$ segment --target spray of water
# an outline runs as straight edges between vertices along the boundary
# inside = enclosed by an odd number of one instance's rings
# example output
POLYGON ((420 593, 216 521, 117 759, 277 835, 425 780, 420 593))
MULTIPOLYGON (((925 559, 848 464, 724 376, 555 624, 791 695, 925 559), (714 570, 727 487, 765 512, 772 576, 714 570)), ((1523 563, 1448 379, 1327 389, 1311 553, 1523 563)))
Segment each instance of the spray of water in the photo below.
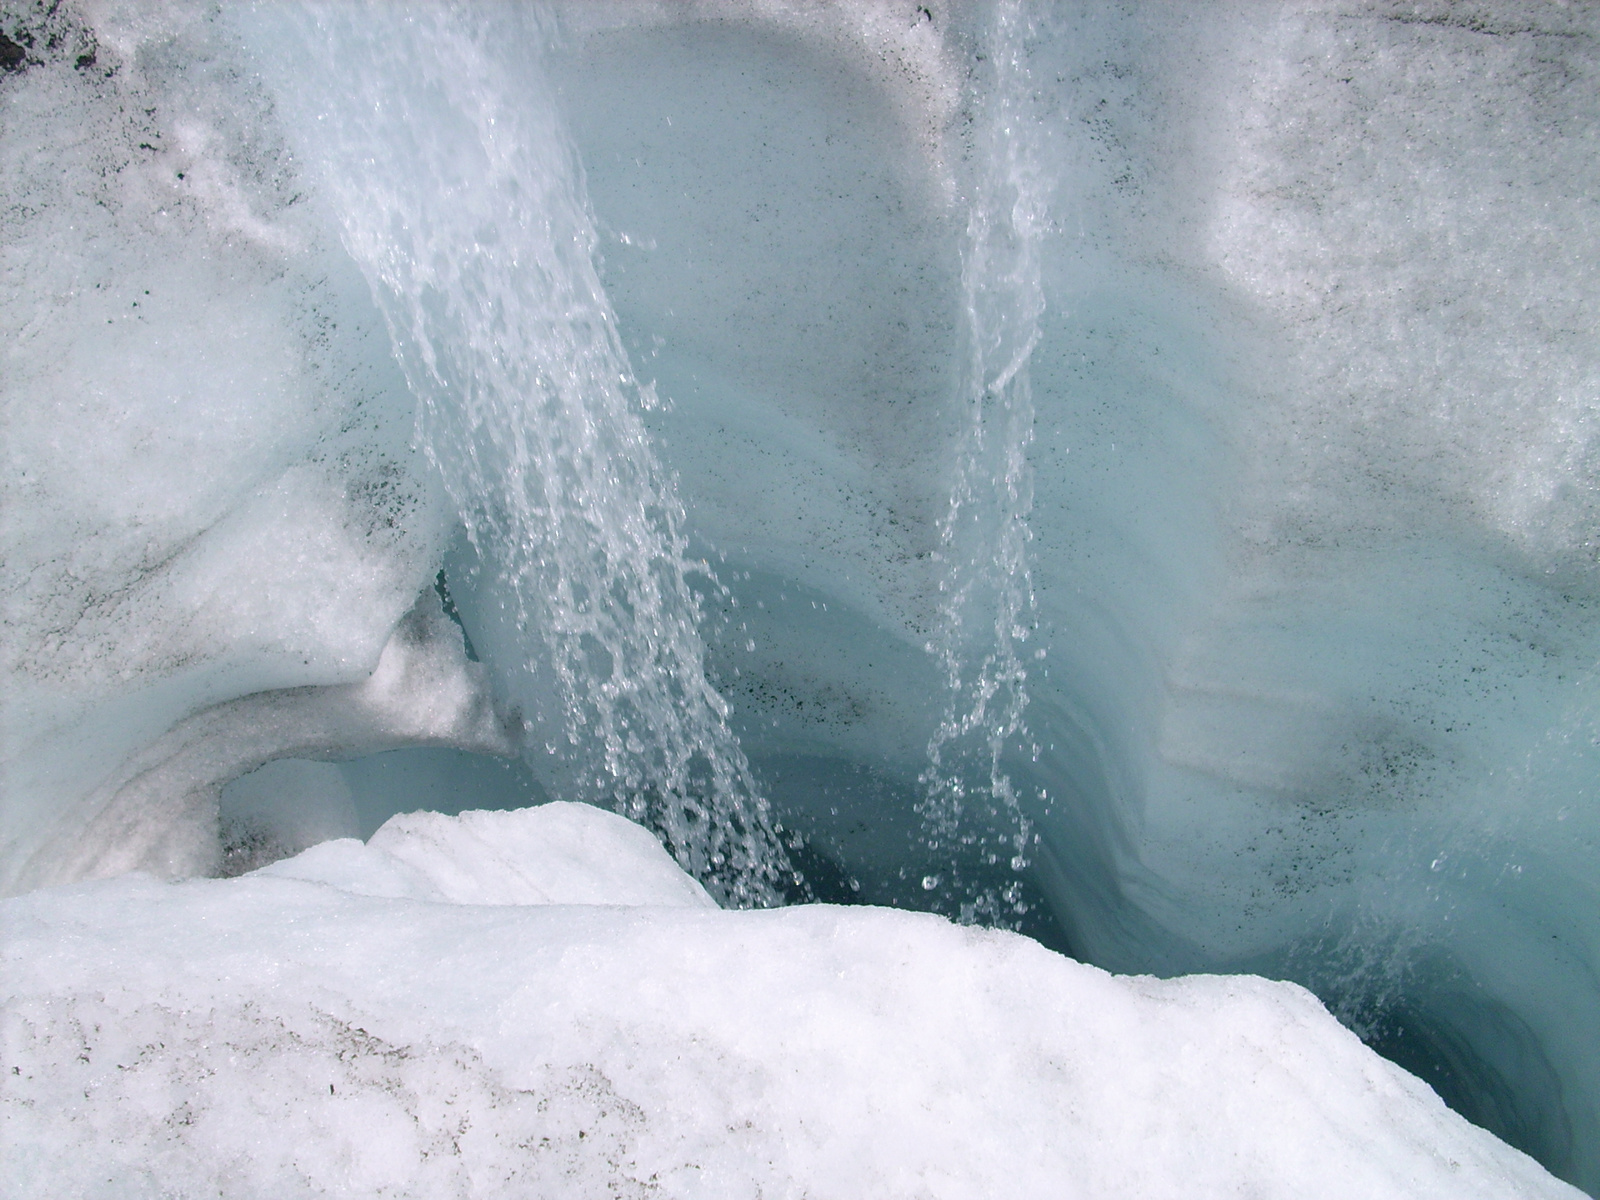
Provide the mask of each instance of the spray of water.
POLYGON ((1027 867, 1033 832, 1002 760, 1026 739, 1026 643, 1037 627, 1029 545, 1033 482, 1027 457, 1035 416, 1028 367, 1044 306, 1038 250, 1046 219, 1045 183, 1041 169, 1026 59, 1027 18, 1017 2, 998 5, 985 45, 983 77, 974 80, 975 138, 971 151, 969 214, 962 257, 967 349, 962 395, 968 414, 948 509, 939 529, 943 564, 940 636, 927 646, 943 665, 948 696, 944 716, 929 743, 920 809, 926 841, 945 868, 923 882, 964 920, 1013 925, 1026 909, 1017 882, 995 885, 995 866, 1019 873, 1027 867))
MULTIPOLYGON (((351 252, 368 276, 419 405, 419 438, 445 481, 478 557, 491 572, 516 627, 541 643, 564 710, 565 758, 575 798, 610 804, 656 829, 683 866, 730 904, 775 903, 793 875, 742 752, 726 724, 726 703, 707 681, 692 572, 710 569, 688 560, 675 486, 654 455, 640 412, 656 401, 632 372, 594 264, 596 236, 581 172, 539 68, 552 31, 546 15, 530 10, 375 4, 316 9, 301 23, 302 70, 322 73, 312 139, 351 252)), ((498 663, 498 671, 533 670, 532 665, 498 663)))

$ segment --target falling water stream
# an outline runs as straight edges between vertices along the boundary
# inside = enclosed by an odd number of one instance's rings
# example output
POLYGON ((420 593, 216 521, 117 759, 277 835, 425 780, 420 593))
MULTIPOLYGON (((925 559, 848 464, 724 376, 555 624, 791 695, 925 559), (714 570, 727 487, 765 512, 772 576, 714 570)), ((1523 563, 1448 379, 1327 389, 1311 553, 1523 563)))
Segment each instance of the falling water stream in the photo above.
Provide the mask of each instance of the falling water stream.
POLYGON ((919 809, 930 850, 949 864, 923 881, 961 921, 1011 924, 1029 908, 1017 879, 1027 867, 1033 830, 1003 759, 1026 742, 1028 640, 1037 628, 1028 521, 1034 499, 1028 453, 1035 423, 1029 369, 1044 306, 1038 254, 1045 218, 1045 181, 1034 142, 1040 127, 1027 108, 1032 93, 1023 49, 1028 21, 1019 4, 1001 4, 995 11, 983 63, 989 67, 975 92, 976 132, 970 153, 968 213, 961 259, 966 348, 961 397, 967 414, 947 512, 940 523, 940 634, 926 646, 941 664, 946 688, 945 713, 929 741, 919 809), (996 886, 992 872, 969 880, 963 866, 975 850, 983 867, 1009 866, 1014 880, 996 886))
POLYGON ((640 412, 657 402, 634 375, 593 262, 596 237, 580 170, 539 71, 550 20, 537 10, 377 6, 322 9, 305 23, 304 44, 330 80, 328 107, 314 114, 317 146, 350 251, 369 278, 418 405, 418 439, 444 480, 476 557, 519 646, 543 648, 520 662, 499 664, 503 687, 521 703, 535 753, 553 759, 564 796, 609 804, 656 829, 683 865, 731 904, 774 904, 793 875, 763 799, 727 721, 727 705, 707 679, 692 573, 717 587, 708 565, 687 559, 681 503, 652 449, 640 412))
MULTIPOLYGON (((642 418, 659 400, 634 373, 596 267, 597 235, 580 166, 542 68, 558 24, 539 8, 338 6, 298 18, 299 68, 322 73, 316 108, 297 117, 343 227, 346 245, 370 282, 418 406, 418 441, 444 481, 464 530, 478 593, 492 597, 502 631, 498 686, 521 708, 532 754, 561 795, 610 805, 655 828, 683 865, 731 903, 766 905, 803 886, 707 674, 697 586, 723 591, 707 564, 689 559, 682 506, 642 418)), ((1027 643, 1037 624, 1029 554, 1033 410, 1028 367, 1044 305, 1037 258, 1046 191, 1032 136, 1021 7, 998 7, 969 97, 975 119, 962 159, 964 358, 956 384, 964 419, 939 536, 940 624, 927 645, 945 680, 944 714, 929 738, 918 811, 934 869, 923 881, 930 904, 966 921, 1012 924, 1029 909, 1019 883, 1034 832, 1003 760, 1027 746, 1027 643)))

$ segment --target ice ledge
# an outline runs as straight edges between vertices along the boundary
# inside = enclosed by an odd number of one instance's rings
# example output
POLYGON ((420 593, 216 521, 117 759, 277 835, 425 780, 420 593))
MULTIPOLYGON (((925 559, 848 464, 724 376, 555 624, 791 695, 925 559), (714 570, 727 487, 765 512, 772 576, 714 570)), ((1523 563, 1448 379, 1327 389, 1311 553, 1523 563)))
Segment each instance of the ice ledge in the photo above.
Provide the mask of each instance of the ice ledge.
POLYGON ((0 901, 0 1191, 19 1198, 92 1194, 113 1178, 119 1197, 222 1195, 869 1197, 1402 1197, 1580 1197, 1533 1162, 1448 1110, 1426 1086, 1367 1049, 1302 988, 1252 977, 1120 978, 1051 953, 1020 936, 958 927, 926 914, 819 906, 732 913, 705 907, 685 877, 665 903, 639 903, 676 870, 649 836, 596 809, 554 804, 518 813, 396 820, 369 846, 338 842, 241 878, 163 885, 138 874, 0 901), (632 906, 570 903, 586 895, 632 906))
POLYGON ((372 675, 356 683, 265 691, 217 705, 177 724, 153 744, 124 763, 88 800, 83 809, 96 814, 82 825, 63 830, 32 854, 13 881, 0 880, 0 889, 11 892, 140 870, 168 878, 208 874, 219 860, 218 802, 222 786, 274 759, 348 758, 409 746, 439 746, 507 756, 517 754, 522 725, 518 714, 496 711, 484 666, 467 660, 461 633, 443 612, 436 592, 427 587, 387 641, 372 675))

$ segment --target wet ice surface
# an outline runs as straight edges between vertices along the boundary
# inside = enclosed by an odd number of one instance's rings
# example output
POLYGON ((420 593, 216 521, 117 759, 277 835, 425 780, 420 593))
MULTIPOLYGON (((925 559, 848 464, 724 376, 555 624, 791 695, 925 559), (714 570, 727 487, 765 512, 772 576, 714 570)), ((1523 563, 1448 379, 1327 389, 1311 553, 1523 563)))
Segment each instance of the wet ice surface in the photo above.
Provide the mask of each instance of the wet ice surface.
POLYGON ((1579 1193, 1446 1108, 1424 1085, 1369 1051, 1301 988, 1251 977, 1121 978, 1051 953, 1025 938, 882 909, 805 906, 773 911, 719 912, 644 831, 600 810, 559 803, 515 812, 397 817, 368 844, 337 840, 239 879, 166 884, 138 874, 6 900, 1 912, 4 1192, 15 1197, 380 1196, 928 1196, 1566 1197, 1579 1193))

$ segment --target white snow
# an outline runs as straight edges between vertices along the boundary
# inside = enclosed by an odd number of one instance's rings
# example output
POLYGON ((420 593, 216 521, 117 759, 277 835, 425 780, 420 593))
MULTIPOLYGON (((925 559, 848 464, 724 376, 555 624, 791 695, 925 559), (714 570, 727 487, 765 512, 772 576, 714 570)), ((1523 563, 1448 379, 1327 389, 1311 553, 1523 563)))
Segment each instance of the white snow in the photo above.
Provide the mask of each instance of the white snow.
POLYGON ((259 874, 329 884, 357 894, 480 905, 531 905, 536 904, 716 907, 704 888, 680 870, 649 832, 622 817, 582 804, 556 802, 515 811, 469 811, 453 817, 434 812, 416 812, 393 817, 365 844, 351 838, 329 841, 264 868, 259 874))
POLYGON ((1427 1087, 1367 1050, 1300 987, 1251 977, 1123 978, 1060 957, 1019 936, 958 927, 926 914, 820 906, 741 912, 716 911, 649 836, 601 810, 561 803, 517 812, 396 817, 368 845, 338 840, 237 880, 169 884, 141 875, 27 894, 1 905, 0 1190, 12 1197, 384 1196, 1013 1197, 1577 1197, 1577 1192, 1445 1108, 1427 1087))

